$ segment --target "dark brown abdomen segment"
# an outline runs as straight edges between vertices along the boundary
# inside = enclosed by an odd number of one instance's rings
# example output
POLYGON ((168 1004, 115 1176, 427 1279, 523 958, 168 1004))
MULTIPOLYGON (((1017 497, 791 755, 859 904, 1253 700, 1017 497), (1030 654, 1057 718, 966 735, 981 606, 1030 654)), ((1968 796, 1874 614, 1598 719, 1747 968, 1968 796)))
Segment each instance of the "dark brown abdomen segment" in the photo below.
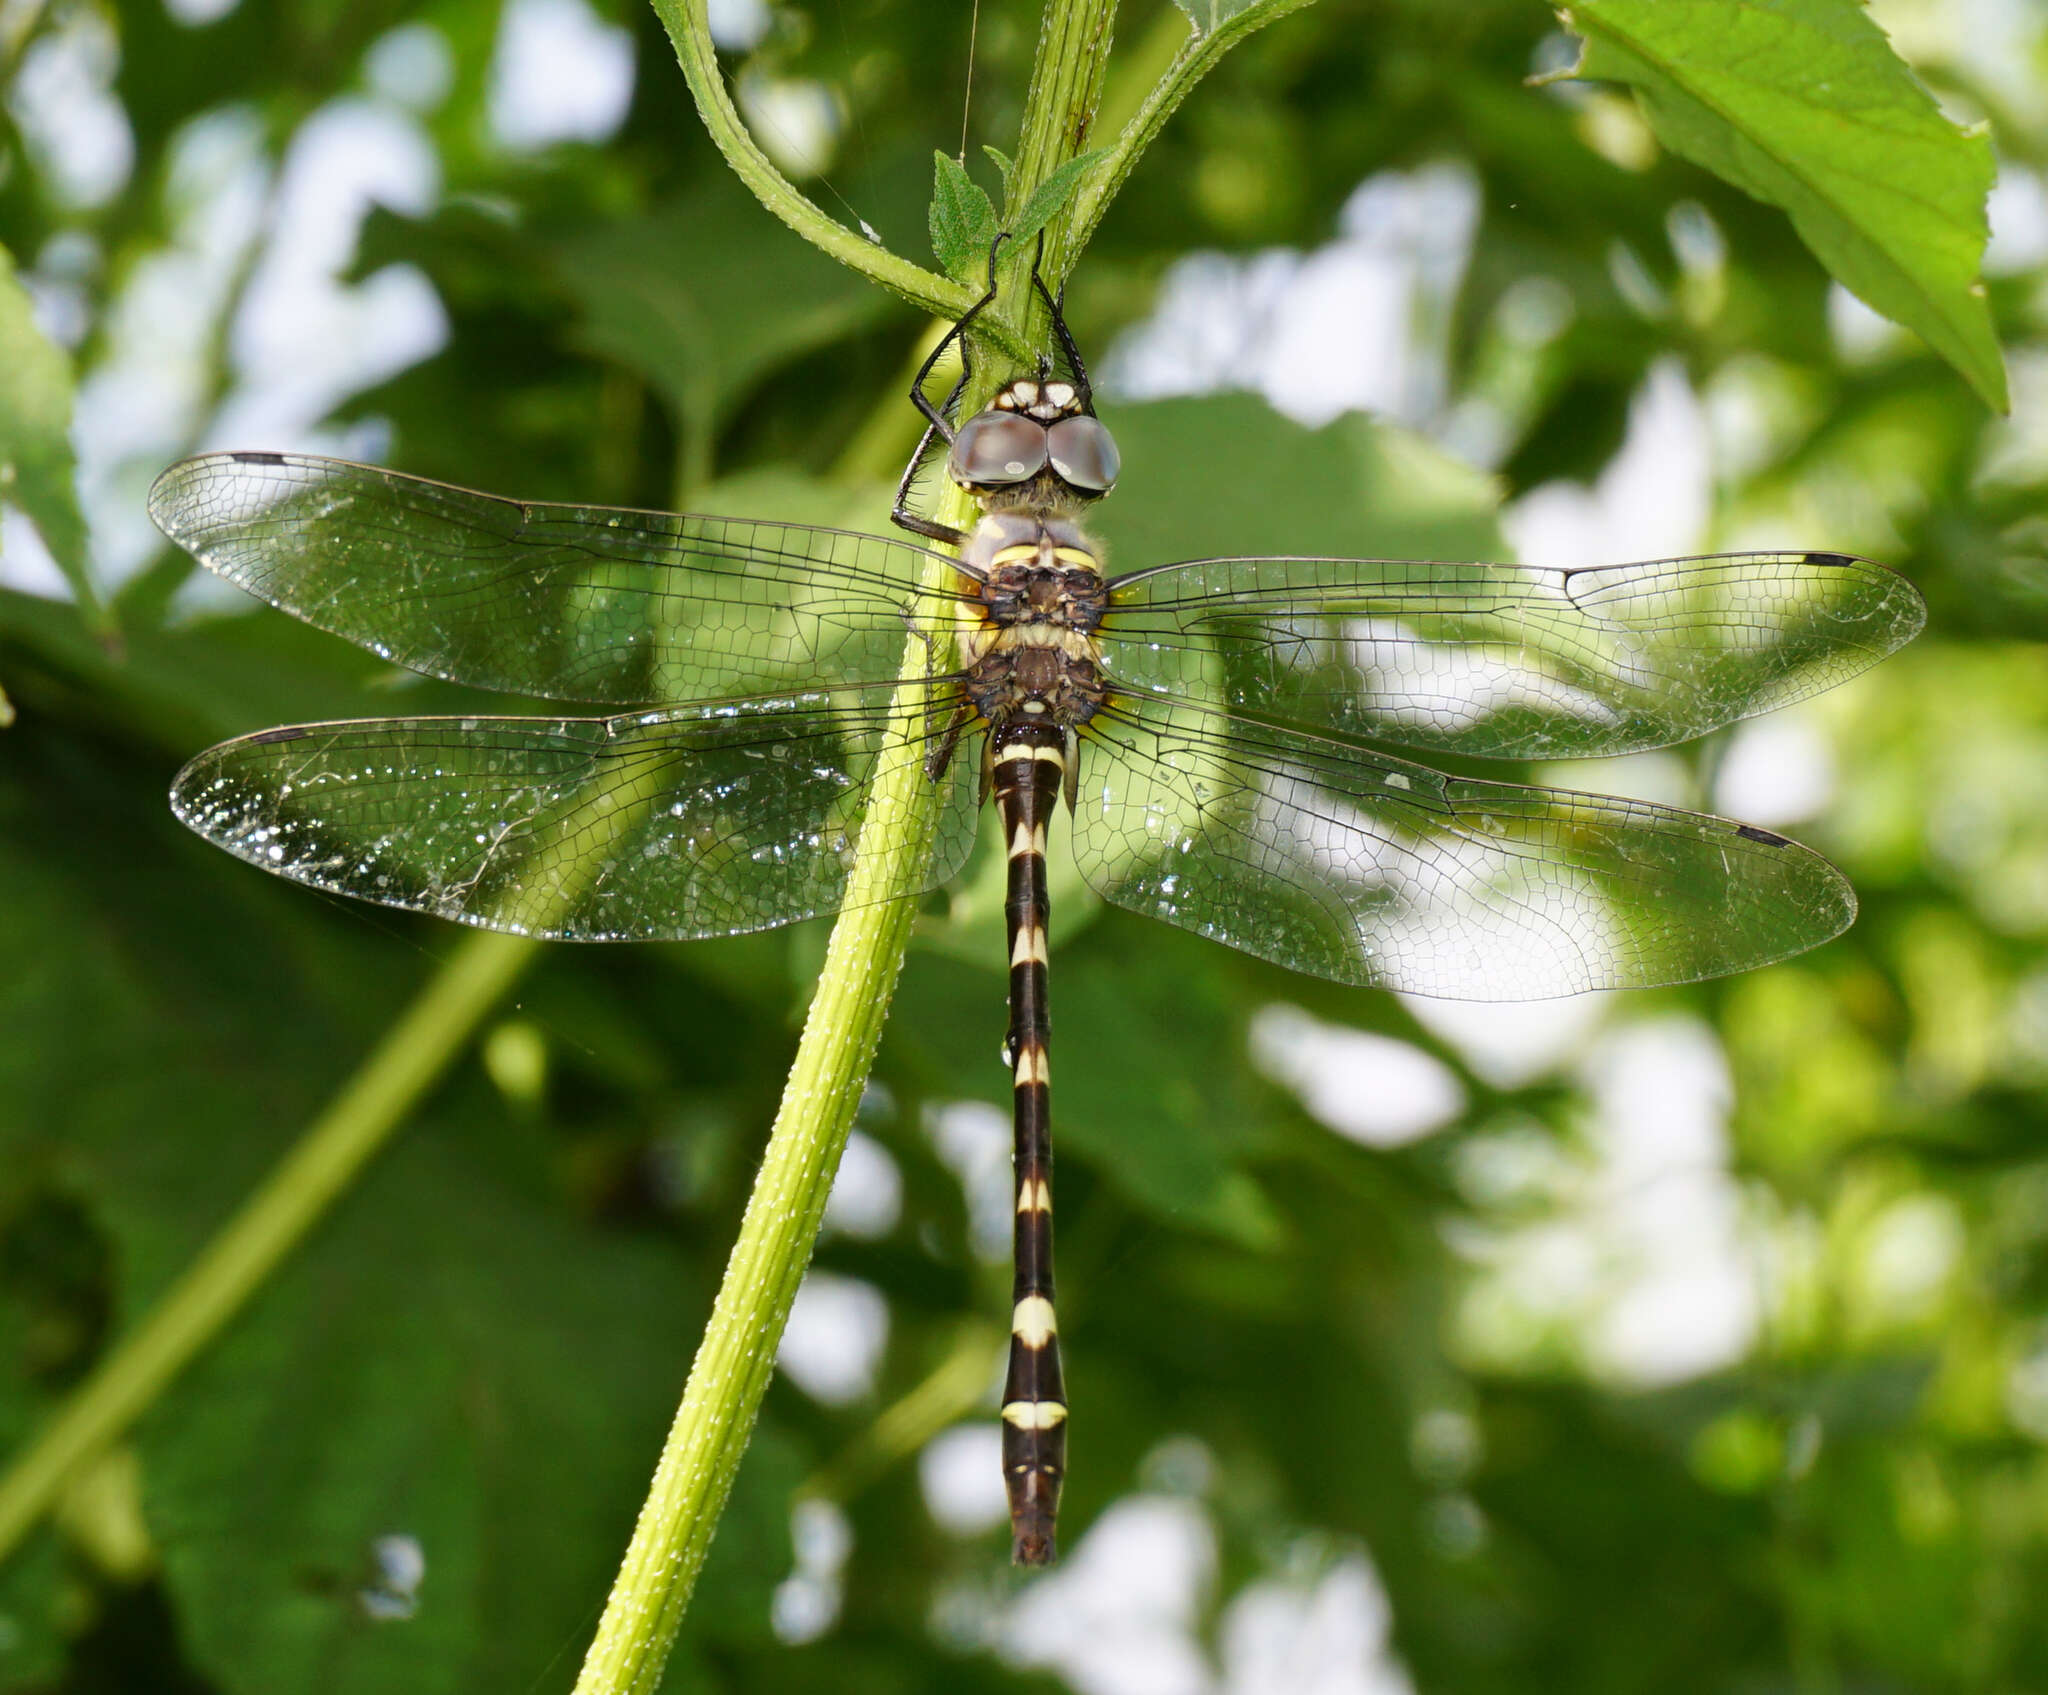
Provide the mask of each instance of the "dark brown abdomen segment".
POLYGON ((1044 851, 1047 827, 1058 805, 1066 765, 1066 731, 1026 720, 992 730, 993 789, 1008 854, 1006 914, 1010 949, 1008 1056, 1013 1068, 1015 1214, 1012 1334, 1002 1410, 1004 1468, 1013 1532, 1013 1562, 1041 1566, 1054 1560, 1058 1503, 1065 1470, 1067 1413, 1055 1323, 1052 1238, 1046 925, 1049 909, 1044 851))

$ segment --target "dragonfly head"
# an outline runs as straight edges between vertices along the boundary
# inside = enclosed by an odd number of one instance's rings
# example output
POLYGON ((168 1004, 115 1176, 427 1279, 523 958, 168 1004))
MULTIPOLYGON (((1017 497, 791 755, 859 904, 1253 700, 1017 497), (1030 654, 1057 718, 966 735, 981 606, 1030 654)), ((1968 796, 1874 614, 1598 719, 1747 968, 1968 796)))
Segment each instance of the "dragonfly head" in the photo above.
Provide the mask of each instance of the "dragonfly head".
POLYGON ((966 422, 955 434, 947 462, 948 476, 988 504, 1015 504, 1035 507, 1083 504, 1099 498, 1114 486, 1121 460, 1110 432, 1094 414, 1087 388, 1063 379, 1021 378, 1007 385, 981 413, 966 422))

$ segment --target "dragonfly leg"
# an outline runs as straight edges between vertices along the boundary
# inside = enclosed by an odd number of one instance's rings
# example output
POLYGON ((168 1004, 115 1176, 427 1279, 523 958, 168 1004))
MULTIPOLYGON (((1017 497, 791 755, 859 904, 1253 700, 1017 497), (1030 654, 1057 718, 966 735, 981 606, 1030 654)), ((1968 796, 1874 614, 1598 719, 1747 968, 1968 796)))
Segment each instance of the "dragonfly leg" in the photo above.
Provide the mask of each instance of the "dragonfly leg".
MULTIPOLYGON (((915 456, 906 470, 891 511, 891 519, 898 527, 956 549, 966 542, 966 532, 925 517, 907 508, 911 483, 919 461, 915 456)), ((931 439, 929 429, 924 440, 931 439)), ((921 443, 919 455, 924 451, 921 443)))
POLYGON ((949 444, 954 432, 942 415, 953 408, 968 379, 964 340, 962 374, 938 409, 933 409, 923 394, 923 382, 937 359, 958 332, 958 327, 941 342, 919 372, 911 390, 911 398, 929 420, 901 476, 891 511, 891 519, 899 527, 956 548, 964 543, 966 533, 915 512, 909 506, 913 483, 936 435, 942 435, 949 444))
POLYGON ((1035 263, 1031 279, 1049 310, 1051 325, 1060 343, 1073 379, 1080 392, 1084 408, 1092 406, 1092 389, 1085 364, 1063 315, 1064 281, 1057 296, 1050 291, 1035 263))
POLYGON ((952 720, 941 733, 931 753, 927 755, 924 765, 925 776, 933 782, 941 780, 949 768, 964 730, 978 715, 973 703, 963 701, 956 710, 952 720))
POLYGON ((951 443, 956 432, 948 419, 971 377, 971 353, 966 331, 997 296, 996 263, 1001 244, 1009 238, 1007 232, 999 232, 991 243, 986 290, 943 337, 917 371, 908 394, 911 401, 928 422, 900 480, 890 519, 901 528, 956 548, 966 540, 964 532, 911 511, 908 504, 913 480, 935 437, 951 443), (948 348, 958 342, 962 371, 942 402, 936 408, 927 397, 925 385, 948 348))
POLYGON ((934 431, 950 443, 954 432, 946 415, 968 383, 971 368, 967 332, 975 320, 997 297, 996 265, 999 248, 1008 237, 1007 232, 999 232, 991 243, 986 289, 938 343, 921 366, 911 386, 909 399, 929 421, 927 440, 934 431), (962 372, 940 407, 934 408, 925 393, 925 385, 949 346, 960 343, 962 372))

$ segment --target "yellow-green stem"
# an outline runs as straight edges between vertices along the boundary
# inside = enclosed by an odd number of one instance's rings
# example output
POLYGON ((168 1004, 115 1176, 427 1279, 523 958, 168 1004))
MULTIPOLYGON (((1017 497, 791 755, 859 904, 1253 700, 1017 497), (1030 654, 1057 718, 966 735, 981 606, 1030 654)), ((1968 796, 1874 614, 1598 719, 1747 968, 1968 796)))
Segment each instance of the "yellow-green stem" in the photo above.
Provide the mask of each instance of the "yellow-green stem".
MULTIPOLYGON (((1006 222, 1014 218, 1037 188, 1060 165, 1088 148, 1102 94, 1118 0, 1048 0, 1009 188, 1006 222)), ((1071 206, 1054 217, 1045 230, 1044 273, 1055 288, 1068 273, 1075 250, 1068 241, 1071 206)), ((1027 338, 1035 340, 1042 330, 1039 302, 1026 293, 1016 319, 1027 326, 1027 338)), ((1019 267, 1020 289, 1029 272, 1019 267)))
MULTIPOLYGON (((915 902, 902 896, 903 867, 928 864, 937 817, 938 786, 925 776, 913 739, 932 691, 922 678, 931 659, 921 632, 907 637, 894 743, 882 754, 852 878, 733 1251, 648 1493, 578 1681, 575 1695, 645 1695, 656 1688, 766 1392, 791 1304, 808 1265, 833 1179, 868 1073, 915 919, 915 902)), ((958 524, 972 515, 956 491, 941 515, 958 524)), ((936 559, 925 587, 944 589, 953 572, 936 559)))
MULTIPOLYGON (((836 1168, 861 1094, 915 917, 915 902, 897 899, 849 910, 839 920, 740 1231, 645 1503, 576 1686, 577 1695, 655 1690, 765 1394, 788 1312, 809 1260, 836 1168)), ((929 852, 935 792, 914 759, 895 761, 892 775, 879 784, 864 832, 884 831, 891 846, 860 858, 886 876, 907 843, 921 835, 929 852)), ((858 874, 848 899, 864 897, 858 874)))
POLYGON ((653 8, 671 41, 701 119, 733 170, 767 208, 813 245, 937 317, 958 318, 974 295, 965 286, 889 252, 831 218, 785 178, 752 137, 727 94, 709 29, 707 0, 652 0, 653 8))
MULTIPOLYGON (((1179 49, 1114 142, 1111 153, 1088 172, 1072 204, 1068 228, 1075 252, 1083 247, 1135 165, 1186 96, 1231 47, 1259 29, 1307 5, 1313 0, 1265 0, 1242 8, 1208 31, 1187 31, 1179 49)), ((1179 30, 1180 22, 1169 14, 1158 23, 1145 51, 1155 56, 1165 44, 1159 37, 1179 30)))
MULTIPOLYGON (((861 838, 860 857, 739 1234, 645 1503, 576 1686, 576 1695, 653 1695, 764 1397, 791 1303, 802 1279, 909 939, 915 908, 905 898, 868 905, 886 890, 870 882, 928 858, 936 814, 936 789, 908 750, 912 715, 904 714, 904 740, 884 762, 861 838)), ((1048 104, 1028 114, 1013 191, 1024 194, 1075 150, 1088 131, 1100 87, 1115 0, 1049 0, 1033 91, 1048 104)), ((1004 375, 985 360, 962 407, 979 407, 1004 375)), ((906 641, 903 676, 918 677, 930 661, 921 634, 906 641)), ((942 517, 957 525, 969 521, 972 511, 956 492, 942 517)), ((730 116, 720 85, 715 91, 722 116, 704 111, 715 132, 730 116)), ((654 0, 666 23, 680 0, 654 0)), ((940 566, 929 587, 942 587, 947 572, 940 566)), ((923 697, 925 685, 906 681, 903 688, 923 697)), ((701 110, 706 96, 692 75, 701 110)))
POLYGON ((211 1341, 385 1143, 533 957, 537 944, 515 937, 479 933, 466 939, 330 1106, 136 1330, 124 1338, 58 1412, 54 1420, 0 1480, 0 1557, 4 1557, 49 1508, 78 1471, 116 1441, 201 1348, 211 1341))

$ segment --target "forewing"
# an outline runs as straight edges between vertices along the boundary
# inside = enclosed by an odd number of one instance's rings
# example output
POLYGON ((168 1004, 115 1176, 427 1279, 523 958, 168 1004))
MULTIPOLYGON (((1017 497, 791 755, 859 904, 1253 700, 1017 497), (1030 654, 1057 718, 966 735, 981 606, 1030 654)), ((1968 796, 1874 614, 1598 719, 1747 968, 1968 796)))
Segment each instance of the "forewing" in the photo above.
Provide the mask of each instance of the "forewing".
MULTIPOLYGON (((318 888, 506 932, 566 940, 692 939, 769 928, 839 908, 861 853, 869 796, 882 769, 921 762, 931 728, 920 714, 901 721, 884 696, 865 706, 813 695, 593 719, 440 718, 352 721, 267 731, 217 745, 187 764, 172 788, 173 811, 200 835, 255 865, 318 888)), ((927 867, 906 856, 887 883, 890 894, 922 892, 954 875, 973 841, 975 760, 956 756, 945 777, 936 851, 927 867)))
POLYGON ((803 525, 515 501, 337 460, 276 453, 214 453, 176 463, 157 480, 148 503, 157 526, 219 574, 283 610, 416 671, 489 689, 598 704, 649 704, 886 681, 899 672, 908 622, 936 629, 946 608, 917 587, 931 554, 904 542, 803 525))
POLYGON ((1114 582, 1102 647, 1108 671, 1126 687, 1421 749, 1491 757, 1542 758, 1613 754, 1674 744, 1827 689, 1865 669, 1909 640, 1924 624, 1924 603, 1909 582, 1879 564, 1835 553, 1750 553, 1560 571, 1496 564, 1289 558, 1217 558, 1131 574, 1114 582))
POLYGON ((1647 803, 1449 776, 1346 743, 1156 702, 1109 706, 1090 722, 1083 746, 1075 824, 1075 851, 1085 878, 1105 899, 1288 967, 1338 981, 1452 999, 1505 1000, 1687 982, 1756 967, 1822 943, 1849 925, 1856 907, 1848 881, 1818 854, 1767 831, 1647 803))

